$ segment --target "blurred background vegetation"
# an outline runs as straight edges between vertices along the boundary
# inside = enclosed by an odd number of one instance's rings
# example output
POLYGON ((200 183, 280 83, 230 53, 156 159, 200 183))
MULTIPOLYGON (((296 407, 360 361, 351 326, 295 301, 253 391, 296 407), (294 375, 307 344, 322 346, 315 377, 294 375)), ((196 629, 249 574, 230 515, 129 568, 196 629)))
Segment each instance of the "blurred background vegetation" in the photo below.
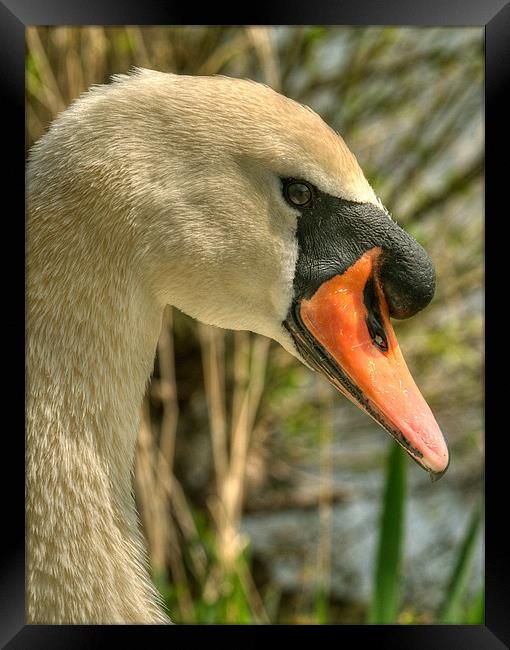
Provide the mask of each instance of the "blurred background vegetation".
POLYGON ((222 74, 255 79, 313 108, 343 136, 393 217, 428 249, 437 270, 437 292, 432 304, 415 318, 394 324, 407 362, 450 442, 452 461, 446 477, 433 485, 376 424, 273 342, 246 332, 228 332, 199 324, 167 307, 152 381, 143 404, 135 476, 135 492, 154 577, 175 623, 375 623, 482 622, 484 617, 482 513, 483 465, 483 128, 484 41, 482 28, 304 27, 91 27, 27 28, 26 89, 27 149, 44 133, 53 118, 92 84, 107 83, 110 76, 137 66, 190 75, 222 74))

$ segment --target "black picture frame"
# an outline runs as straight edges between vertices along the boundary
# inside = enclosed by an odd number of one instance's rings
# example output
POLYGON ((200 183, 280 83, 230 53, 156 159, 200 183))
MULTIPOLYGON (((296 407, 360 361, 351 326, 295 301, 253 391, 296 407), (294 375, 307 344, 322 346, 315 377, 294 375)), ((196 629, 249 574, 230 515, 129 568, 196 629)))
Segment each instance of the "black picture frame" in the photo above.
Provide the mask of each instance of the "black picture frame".
POLYGON ((3 300, 4 350, 13 356, 3 362, 8 386, 4 401, 15 418, 3 427, 2 513, 4 550, 0 557, 0 643, 7 648, 86 648, 112 644, 125 634, 132 643, 178 643, 186 639, 215 643, 221 636, 242 647, 257 647, 265 637, 298 634, 303 644, 331 636, 333 643, 351 641, 376 647, 407 648, 479 648, 485 650, 510 647, 509 546, 505 530, 508 508, 505 462, 508 458, 508 437, 502 405, 508 400, 507 357, 504 310, 509 276, 506 266, 510 201, 506 197, 509 142, 510 1, 506 0, 416 0, 406 3, 399 0, 371 0, 296 2, 273 2, 269 8, 258 2, 256 7, 234 6, 224 9, 215 3, 193 8, 181 4, 156 0, 106 0, 83 2, 72 0, 0 0, 0 76, 3 144, 7 143, 3 175, 4 280, 2 288, 3 300), (485 267, 486 289, 486 462, 485 485, 486 517, 486 625, 356 626, 218 626, 25 626, 24 599, 24 445, 25 377, 24 373, 25 317, 24 266, 25 262, 24 205, 24 84, 25 26, 39 24, 49 25, 70 24, 267 24, 484 26, 486 38, 486 190, 485 267), (11 208, 7 208, 9 196, 13 199, 11 208), (9 505, 13 514, 6 516, 9 505))

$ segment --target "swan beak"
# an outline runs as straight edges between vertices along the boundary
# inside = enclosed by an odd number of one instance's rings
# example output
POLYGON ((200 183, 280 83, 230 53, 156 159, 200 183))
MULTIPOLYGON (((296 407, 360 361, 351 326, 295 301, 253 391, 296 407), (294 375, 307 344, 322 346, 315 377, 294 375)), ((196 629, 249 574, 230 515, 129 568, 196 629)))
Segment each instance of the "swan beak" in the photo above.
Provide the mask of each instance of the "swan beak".
POLYGON ((345 395, 386 429, 417 463, 429 472, 432 480, 436 480, 446 472, 449 462, 449 452, 443 435, 429 407, 412 378, 401 352, 389 316, 389 312, 382 287, 377 276, 377 261, 382 249, 376 247, 365 253, 341 275, 337 275, 322 284, 309 299, 304 298, 293 306, 292 329, 297 346, 307 361, 323 374, 345 395))

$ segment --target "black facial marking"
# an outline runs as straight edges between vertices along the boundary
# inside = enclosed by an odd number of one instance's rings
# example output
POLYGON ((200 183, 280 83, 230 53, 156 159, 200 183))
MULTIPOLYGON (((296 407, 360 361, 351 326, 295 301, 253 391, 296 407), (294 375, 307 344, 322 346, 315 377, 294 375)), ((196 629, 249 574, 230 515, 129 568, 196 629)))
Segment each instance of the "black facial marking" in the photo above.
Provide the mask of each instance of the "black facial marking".
MULTIPOLYGON (((340 275, 356 262, 364 253, 376 246, 382 249, 377 271, 391 315, 396 318, 408 318, 424 308, 433 297, 435 288, 435 272, 429 256, 419 243, 388 217, 384 210, 371 203, 358 203, 331 196, 313 187, 313 200, 309 205, 296 207, 300 213, 297 224, 298 258, 294 280, 294 299, 310 298, 323 283, 336 275, 340 275)), ((297 179, 282 179, 282 190, 290 182, 301 182, 297 179)))

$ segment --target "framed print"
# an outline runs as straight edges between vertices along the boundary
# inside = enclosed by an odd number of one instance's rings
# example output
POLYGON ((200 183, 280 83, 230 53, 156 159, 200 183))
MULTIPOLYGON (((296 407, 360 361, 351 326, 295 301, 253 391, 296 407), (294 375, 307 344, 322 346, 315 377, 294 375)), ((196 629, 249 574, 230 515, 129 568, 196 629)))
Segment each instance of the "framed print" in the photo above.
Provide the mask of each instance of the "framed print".
POLYGON ((216 633, 258 645, 266 632, 316 634, 401 647, 504 648, 510 643, 504 506, 505 415, 495 413, 504 402, 505 338, 495 327, 504 323, 504 229, 495 243, 496 224, 505 229, 504 166, 496 155, 505 146, 510 30, 510 8, 501 0, 478 6, 440 2, 402 6, 396 3, 273 7, 265 13, 208 11, 195 16, 179 6, 109 2, 96 6, 59 2, 46 6, 8 0, 0 5, 5 135, 10 136, 4 187, 25 217, 5 211, 11 260, 6 255, 6 348, 15 355, 9 365, 7 459, 17 459, 2 491, 18 516, 5 522, 2 570, 2 642, 8 648, 91 646, 124 634, 154 640, 216 633))

